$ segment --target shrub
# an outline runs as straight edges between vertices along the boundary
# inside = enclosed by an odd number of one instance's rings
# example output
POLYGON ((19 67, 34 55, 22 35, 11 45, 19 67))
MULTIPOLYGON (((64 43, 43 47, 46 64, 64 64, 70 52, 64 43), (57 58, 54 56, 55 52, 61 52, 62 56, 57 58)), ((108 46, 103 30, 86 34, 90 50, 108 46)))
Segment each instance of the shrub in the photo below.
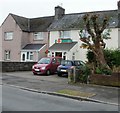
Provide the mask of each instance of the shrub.
POLYGON ((79 70, 81 70, 78 78, 79 80, 77 81, 81 81, 83 83, 87 83, 88 81, 89 76, 91 73, 90 69, 86 66, 87 67, 83 67, 79 70))
MULTIPOLYGON (((116 69, 113 67, 117 67, 116 68, 120 66, 120 50, 113 50, 105 49, 104 52, 105 58, 107 63, 110 67, 112 69, 116 69)), ((92 51, 88 51, 87 54, 87 58, 89 63, 93 63, 95 67, 96 65, 96 60, 95 56, 92 51)), ((112 73, 109 71, 111 70, 99 69, 98 70, 98 66, 95 70, 95 72, 99 73, 103 73, 104 72, 108 74, 112 73)))
POLYGON ((109 65, 112 69, 114 65, 115 66, 117 67, 120 66, 120 50, 110 50, 106 49, 105 51, 104 49, 105 58, 107 62, 108 66, 109 65))

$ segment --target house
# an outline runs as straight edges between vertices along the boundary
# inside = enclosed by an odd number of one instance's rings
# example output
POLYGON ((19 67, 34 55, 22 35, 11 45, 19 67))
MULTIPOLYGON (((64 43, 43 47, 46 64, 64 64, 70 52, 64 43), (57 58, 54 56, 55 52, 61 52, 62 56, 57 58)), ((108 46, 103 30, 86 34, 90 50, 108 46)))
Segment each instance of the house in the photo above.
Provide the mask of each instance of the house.
POLYGON ((112 49, 119 48, 120 46, 120 0, 118 3, 118 10, 96 11, 94 12, 76 13, 72 14, 65 14, 65 8, 64 10, 61 6, 55 7, 55 19, 49 27, 48 30, 50 32, 50 36, 49 40, 50 44, 49 43, 50 48, 49 49, 48 56, 60 56, 64 58, 62 59, 69 59, 83 60, 83 61, 87 60, 86 57, 86 49, 84 49, 80 48, 81 42, 79 38, 80 38, 79 34, 80 28, 83 28, 83 16, 88 13, 91 15, 94 14, 98 14, 100 17, 101 20, 103 16, 107 16, 110 18, 109 23, 109 25, 107 29, 111 29, 111 30, 110 34, 111 38, 110 40, 106 40, 106 47, 112 49), (69 42, 71 41, 65 42, 61 40, 69 40, 71 39, 73 41, 69 42), (73 45, 72 47, 70 46, 73 45), (69 44, 69 48, 68 46, 69 44), (69 49, 66 49, 67 48, 69 49))
POLYGON ((77 13, 69 14, 65 14, 65 9, 59 6, 55 7, 55 15, 53 16, 44 17, 36 18, 27 18, 11 14, 10 13, 3 23, 0 28, 0 46, 2 46, 2 53, 0 53, 0 60, 3 61, 13 61, 22 62, 33 61, 37 61, 42 57, 47 55, 48 56, 59 56, 63 58, 64 59, 73 59, 86 61, 86 54, 87 50, 85 49, 80 48, 82 42, 80 40, 79 33, 80 29, 84 27, 83 21, 82 17, 87 13, 92 14, 98 14, 101 20, 103 16, 107 16, 110 18, 109 23, 109 25, 107 29, 111 29, 110 36, 111 34, 111 38, 110 40, 106 40, 106 47, 114 49, 115 48, 120 48, 120 0, 117 5, 118 5, 118 9, 114 10, 98 11, 91 12, 77 13))
POLYGON ((1 53, 0 54, 1 55, 0 58, 1 61, 24 62, 35 62, 39 60, 42 57, 46 56, 46 55, 45 51, 47 50, 49 42, 49 33, 47 30, 47 29, 52 22, 54 18, 51 16, 47 17, 33 18, 32 19, 19 16, 13 14, 9 14, 3 23, 0 28, 0 40, 1 38, 0 42, 3 42, 0 45, 2 49, 1 53))

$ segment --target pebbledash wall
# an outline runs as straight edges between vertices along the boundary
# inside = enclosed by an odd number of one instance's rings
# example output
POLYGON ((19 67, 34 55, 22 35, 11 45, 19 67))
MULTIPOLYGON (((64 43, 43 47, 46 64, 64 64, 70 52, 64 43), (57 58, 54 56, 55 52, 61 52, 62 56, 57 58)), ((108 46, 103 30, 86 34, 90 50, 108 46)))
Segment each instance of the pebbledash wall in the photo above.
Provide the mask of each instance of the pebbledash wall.
POLYGON ((1 66, 0 64, 0 71, 4 72, 8 72, 19 71, 31 71, 32 70, 32 66, 37 62, 0 62, 1 66))

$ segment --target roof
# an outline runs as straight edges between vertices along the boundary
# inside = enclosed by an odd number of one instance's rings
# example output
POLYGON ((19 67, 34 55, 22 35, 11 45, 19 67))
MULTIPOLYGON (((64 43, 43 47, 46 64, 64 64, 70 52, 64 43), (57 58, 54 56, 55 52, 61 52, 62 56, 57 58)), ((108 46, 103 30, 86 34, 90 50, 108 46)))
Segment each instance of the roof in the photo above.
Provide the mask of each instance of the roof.
POLYGON ((100 20, 98 21, 101 21, 104 16, 108 16, 109 18, 109 27, 117 27, 118 25, 118 15, 117 11, 119 10, 110 10, 106 11, 101 11, 91 12, 79 13, 69 14, 65 14, 62 18, 57 21, 54 21, 50 26, 48 29, 49 31, 60 30, 69 30, 76 29, 80 29, 81 26, 82 28, 84 24, 83 23, 83 16, 86 14, 91 14, 89 15, 95 14, 99 15, 100 20))
POLYGON ((60 51, 58 50, 63 51, 61 50, 65 51, 68 51, 72 48, 77 44, 77 42, 73 42, 71 43, 54 43, 50 48, 49 46, 49 50, 53 50, 56 51, 54 50, 60 51))
POLYGON ((37 31, 42 32, 48 31, 47 30, 47 29, 50 25, 52 22, 54 18, 53 16, 49 17, 42 17, 38 18, 30 19, 30 31, 33 32, 39 32, 37 31))
POLYGON ((27 44, 26 46, 21 49, 23 50, 38 50, 44 46, 46 44, 27 44))
POLYGON ((26 31, 28 31, 28 23, 29 19, 24 17, 18 16, 19 15, 10 14, 14 19, 21 29, 21 30, 26 31))
POLYGON ((101 11, 87 12, 80 13, 66 14, 61 18, 58 20, 54 20, 54 16, 41 17, 37 18, 27 18, 19 16, 13 14, 9 14, 15 19, 16 22, 20 27, 23 31, 30 32, 40 32, 53 31, 64 30, 68 30, 77 29, 77 30, 83 27, 84 26, 83 17, 86 14, 91 14, 89 15, 95 14, 99 15, 99 22, 101 22, 104 16, 108 16, 109 18, 109 27, 120 27, 120 22, 118 22, 118 10, 109 10, 105 11, 101 11))
POLYGON ((47 30, 47 29, 54 19, 54 17, 52 16, 45 17, 33 18, 27 18, 20 16, 12 14, 10 14, 14 19, 21 29, 22 31, 29 32, 46 32, 47 30))

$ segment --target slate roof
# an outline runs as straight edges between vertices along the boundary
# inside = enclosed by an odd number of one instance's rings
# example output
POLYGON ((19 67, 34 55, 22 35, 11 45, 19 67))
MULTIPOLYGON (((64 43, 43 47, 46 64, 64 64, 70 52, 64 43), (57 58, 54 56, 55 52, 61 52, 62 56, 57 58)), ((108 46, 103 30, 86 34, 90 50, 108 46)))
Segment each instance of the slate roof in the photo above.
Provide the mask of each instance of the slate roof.
MULTIPOLYGON (((118 27, 118 25, 120 28, 120 25, 119 25, 118 24, 118 10, 109 10, 105 11, 101 11, 87 12, 81 13, 65 14, 61 19, 57 20, 54 20, 54 16, 43 17, 35 18, 27 18, 19 16, 12 14, 11 14, 13 18, 14 18, 16 22, 20 27, 23 31, 30 32, 42 32, 51 31, 66 30, 70 30, 75 29, 79 30, 81 26, 82 28, 84 24, 83 23, 83 16, 88 13, 91 15, 92 14, 98 14, 100 19, 100 21, 99 19, 100 22, 103 17, 104 16, 108 16, 109 18, 109 27, 118 27)), ((120 21, 119 23, 120 24, 120 21)))
POLYGON ((16 22, 20 27, 22 31, 29 32, 46 32, 47 30, 47 29, 54 19, 54 17, 52 16, 45 17, 33 18, 27 18, 12 14, 10 14, 14 19, 16 22))
POLYGON ((46 44, 28 44, 23 48, 21 49, 23 50, 38 50, 44 46, 46 44))
POLYGON ((10 14, 14 19, 21 29, 21 30, 25 31, 29 31, 28 24, 29 19, 24 17, 18 16, 19 15, 10 14))
POLYGON ((49 50, 54 50, 55 52, 55 50, 59 51, 60 49, 60 51, 65 50, 63 51, 68 51, 74 46, 76 46, 74 45, 78 43, 77 42, 73 42, 71 43, 54 43, 50 48, 49 46, 49 50))
POLYGON ((52 16, 50 17, 42 17, 38 18, 30 19, 30 31, 33 32, 39 32, 37 31, 42 32, 46 32, 48 27, 49 27, 52 22, 54 19, 54 17, 52 16))
POLYGON ((48 29, 50 31, 63 30, 67 30, 78 29, 79 31, 80 27, 83 27, 83 16, 88 13, 91 15, 94 14, 98 14, 100 19, 99 21, 101 21, 102 17, 107 16, 108 16, 110 20, 109 21, 109 27, 117 27, 118 25, 118 15, 117 11, 119 10, 110 10, 106 11, 101 11, 91 12, 79 13, 69 14, 65 14, 62 18, 58 20, 53 22, 48 29))

